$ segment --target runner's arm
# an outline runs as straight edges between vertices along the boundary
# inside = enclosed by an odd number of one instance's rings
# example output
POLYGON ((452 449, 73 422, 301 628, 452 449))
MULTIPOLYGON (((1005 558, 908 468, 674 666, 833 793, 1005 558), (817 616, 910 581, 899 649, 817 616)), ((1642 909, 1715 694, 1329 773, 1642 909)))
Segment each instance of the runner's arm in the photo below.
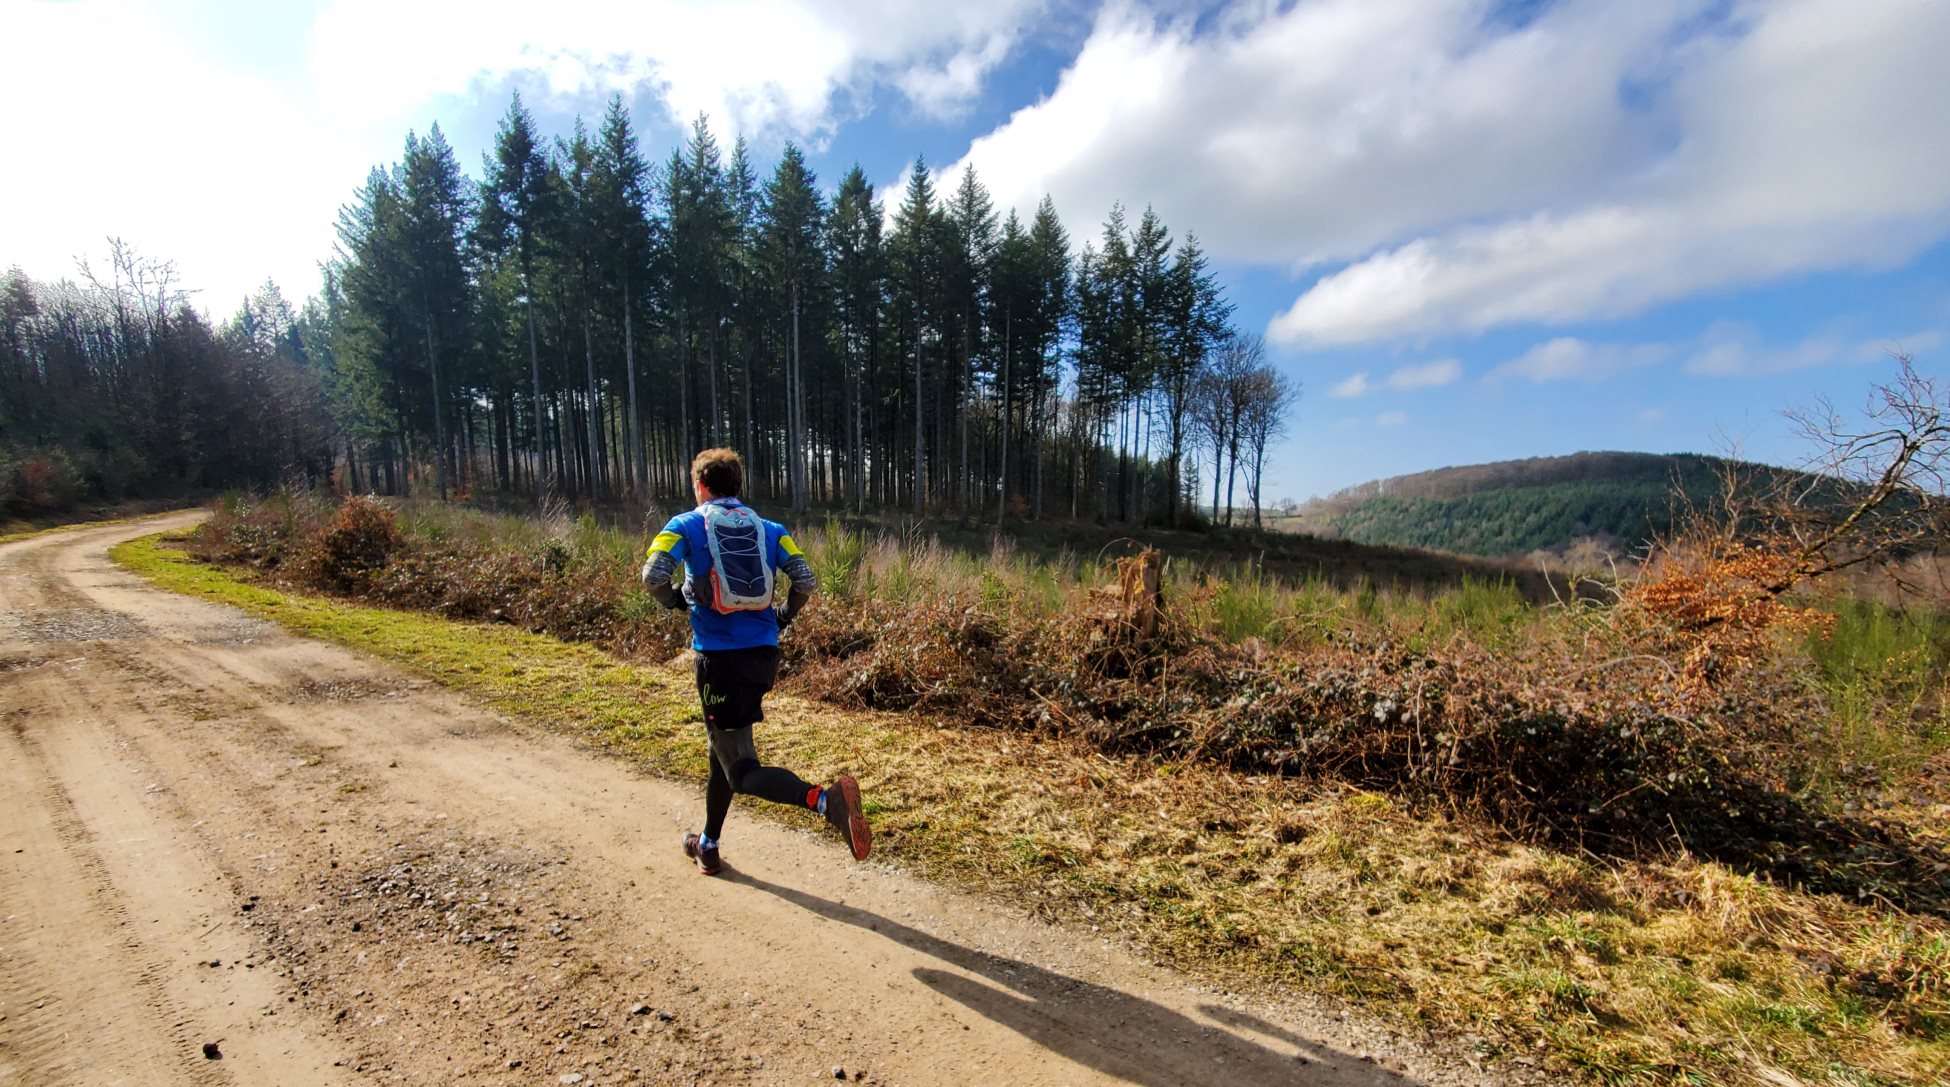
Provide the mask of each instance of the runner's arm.
POLYGON ((779 548, 785 559, 780 564, 778 569, 790 579, 791 585, 786 606, 779 614, 780 626, 787 626, 801 613, 817 590, 817 579, 805 555, 788 534, 782 534, 779 540, 779 548))
POLYGON ((673 610, 686 610, 690 605, 673 585, 673 579, 684 553, 685 544, 682 534, 674 530, 674 522, 661 531, 647 550, 645 563, 641 572, 643 582, 650 593, 660 604, 673 610))

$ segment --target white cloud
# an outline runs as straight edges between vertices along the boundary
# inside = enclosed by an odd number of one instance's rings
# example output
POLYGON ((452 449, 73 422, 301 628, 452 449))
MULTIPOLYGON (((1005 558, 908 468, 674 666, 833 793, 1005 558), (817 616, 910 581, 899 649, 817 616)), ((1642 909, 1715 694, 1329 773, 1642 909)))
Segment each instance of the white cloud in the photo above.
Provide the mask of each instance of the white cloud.
POLYGON ((1886 360, 1896 353, 1915 353, 1931 350, 1945 341, 1942 330, 1926 330, 1891 338, 1857 339, 1838 331, 1821 332, 1787 346, 1766 344, 1756 329, 1747 325, 1723 321, 1709 329, 1684 365, 1684 372, 1696 376, 1744 376, 1777 374, 1832 365, 1860 365, 1886 360))
MULTIPOLYGON (((1457 359, 1443 359, 1424 364, 1404 366, 1392 371, 1383 382, 1389 389, 1403 390, 1441 387, 1454 383, 1462 376, 1462 365, 1457 359)), ((1335 384, 1329 389, 1329 395, 1336 398, 1357 398, 1375 389, 1366 371, 1355 373, 1335 384)))
POLYGON ((121 236, 147 256, 170 259, 206 309, 222 318, 268 274, 295 300, 317 290, 317 263, 332 253, 335 215, 376 163, 397 160, 405 132, 460 113, 452 101, 491 91, 499 99, 510 79, 542 89, 530 97, 590 115, 611 92, 655 97, 680 123, 709 112, 719 133, 818 141, 866 107, 875 88, 894 87, 918 113, 939 119, 969 104, 1045 0, 1003 0, 977 5, 917 5, 898 0, 571 0, 541 7, 500 0, 325 0, 315 14, 270 4, 245 13, 218 13, 166 0, 74 0, 68 3, 0 3, 0 101, 8 102, 7 137, 19 160, 0 174, 0 266, 17 262, 38 279, 72 274, 75 256, 104 255, 106 236, 121 236))
MULTIPOLYGON (((1489 371, 1484 380, 1494 382, 1517 377, 1535 383, 1565 380, 1596 382, 1683 356, 1682 370, 1689 375, 1709 377, 1768 375, 1833 365, 1865 365, 1885 361, 1898 352, 1915 354, 1932 350, 1946 341, 1944 329, 1927 329, 1900 336, 1861 338, 1833 328, 1785 345, 1767 343, 1757 328, 1742 322, 1717 322, 1689 344, 1675 346, 1657 343, 1595 343, 1574 337, 1558 337, 1542 343, 1489 371)), ((1653 422, 1660 409, 1648 409, 1640 418, 1653 422)))
POLYGON ((518 73, 540 76, 552 95, 580 102, 618 92, 654 91, 678 123, 707 112, 721 131, 819 141, 860 108, 856 100, 881 82, 899 88, 917 110, 931 117, 950 116, 967 105, 1016 41, 1021 28, 1042 7, 1042 0, 999 0, 977 5, 925 5, 896 0, 571 0, 542 7, 512 0, 335 0, 318 18, 312 45, 312 74, 319 86, 332 87, 334 107, 361 118, 385 117, 441 94, 460 94, 518 73))
POLYGON ((1028 210, 1048 191, 1073 223, 1098 222, 1115 200, 1137 208, 1150 202, 1175 229, 1194 229, 1218 257, 1295 266, 1354 257, 1438 223, 1520 213, 1596 187, 1652 152, 1662 137, 1660 121, 1620 101, 1619 79, 1659 60, 1674 25, 1699 9, 1706 0, 1563 0, 1520 29, 1498 20, 1494 0, 1306 0, 1239 4, 1200 27, 1188 19, 1160 20, 1135 3, 1114 3, 1099 14, 1090 37, 1047 99, 1017 111, 1002 127, 974 141, 961 164, 974 164, 1002 206, 1028 210))
POLYGON ((1414 389, 1446 386, 1455 382, 1462 376, 1462 366, 1458 360, 1450 358, 1419 365, 1405 366, 1391 373, 1387 380, 1389 387, 1397 389, 1414 389))
POLYGON ((1375 424, 1382 427, 1390 427, 1404 425, 1408 420, 1408 416, 1402 411, 1389 411, 1382 413, 1376 417, 1375 424))
MULTIPOLYGON (((143 256, 175 262, 180 285, 199 292, 194 301, 219 318, 226 317, 269 275, 296 301, 317 288, 316 262, 331 252, 334 210, 362 180, 371 158, 268 75, 218 63, 166 19, 168 9, 128 3, 8 4, 0 13, 0 100, 8 101, 7 139, 18 154, 10 168, 0 172, 0 206, 6 209, 0 242, 0 264, 18 262, 33 277, 52 280, 74 275, 77 258, 88 259, 104 272, 108 236, 121 237, 143 256)), ((395 154, 403 131, 386 137, 395 154)))
POLYGON ((1367 374, 1363 372, 1358 372, 1332 386, 1329 395, 1336 398, 1354 398, 1365 394, 1369 389, 1367 374))
POLYGON ((1484 379, 1490 381, 1519 378, 1535 383, 1566 380, 1593 382, 1603 381, 1630 370, 1653 365, 1671 356, 1671 348, 1656 344, 1613 344, 1593 343, 1574 337, 1560 337, 1535 346, 1517 358, 1495 367, 1484 379))
POLYGON ((1640 410, 1636 416, 1639 422, 1650 425, 1660 422, 1664 417, 1665 413, 1663 409, 1657 408, 1646 408, 1640 410))
MULTIPOLYGON (((1323 278, 1271 323, 1271 336, 1288 344, 1335 344, 1478 330, 1518 322, 1557 323, 1630 314, 1664 301, 1819 269, 1898 266, 1950 230, 1950 69, 1938 62, 1939 43, 1950 39, 1950 5, 1924 0, 1753 0, 1735 3, 1727 26, 1739 31, 1685 40, 1666 57, 1672 79, 1659 101, 1670 134, 1663 149, 1645 149, 1603 183, 1567 185, 1519 212, 1473 223, 1404 211, 1402 226, 1417 236, 1323 278)), ((1617 68, 1603 77, 1617 83, 1631 71, 1617 68)), ((1530 121, 1521 111, 1507 120, 1522 127, 1530 121)))

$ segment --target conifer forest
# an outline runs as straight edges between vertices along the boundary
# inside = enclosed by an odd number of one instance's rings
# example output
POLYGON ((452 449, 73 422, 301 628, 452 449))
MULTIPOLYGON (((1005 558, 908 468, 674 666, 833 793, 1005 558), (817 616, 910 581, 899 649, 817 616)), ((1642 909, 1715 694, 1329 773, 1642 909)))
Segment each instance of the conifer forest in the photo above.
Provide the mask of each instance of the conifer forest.
POLYGON ((1259 505, 1266 453, 1282 434, 1299 388, 1267 363, 1259 339, 1231 327, 1231 308, 1194 235, 1119 206, 1079 245, 1047 196, 1029 217, 1000 211, 972 168, 951 189, 918 157, 899 192, 879 193, 857 165, 829 187, 790 142, 769 167, 740 138, 726 151, 702 116, 662 162, 647 158, 620 98, 596 125, 548 136, 515 97, 476 176, 468 173, 436 124, 347 196, 315 294, 296 305, 269 281, 221 325, 202 317, 168 263, 113 242, 104 264, 86 263, 78 280, 34 282, 15 268, 0 286, 1 508, 19 515, 95 500, 293 484, 355 493, 607 503, 682 497, 693 452, 722 444, 745 452, 754 493, 792 507, 912 510, 981 518, 1058 516, 1175 524, 1259 505))

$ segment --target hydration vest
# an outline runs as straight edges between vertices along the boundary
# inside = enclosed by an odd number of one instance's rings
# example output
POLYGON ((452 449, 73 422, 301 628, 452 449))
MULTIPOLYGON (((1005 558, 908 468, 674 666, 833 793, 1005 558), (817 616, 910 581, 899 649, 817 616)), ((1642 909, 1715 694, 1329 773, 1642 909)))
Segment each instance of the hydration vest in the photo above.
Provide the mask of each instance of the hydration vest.
POLYGON ((766 609, 773 605, 774 571, 768 560, 765 523, 752 509, 742 506, 729 506, 713 502, 701 506, 711 562, 709 605, 720 614, 766 609))

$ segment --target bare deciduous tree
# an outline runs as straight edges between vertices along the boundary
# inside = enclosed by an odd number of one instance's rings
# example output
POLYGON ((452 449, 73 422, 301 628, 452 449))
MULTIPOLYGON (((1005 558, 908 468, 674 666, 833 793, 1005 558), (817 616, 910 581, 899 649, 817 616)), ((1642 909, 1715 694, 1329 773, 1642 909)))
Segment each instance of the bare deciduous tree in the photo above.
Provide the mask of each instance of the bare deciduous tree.
POLYGON ((1950 396, 1934 379, 1919 372, 1908 354, 1897 354, 1897 377, 1875 387, 1861 417, 1845 417, 1824 400, 1813 411, 1788 413, 1803 434, 1820 450, 1809 469, 1853 486, 1846 503, 1811 501, 1813 487, 1796 483, 1775 489, 1772 506, 1784 531, 1795 541, 1799 552, 1797 567, 1805 578, 1942 545, 1950 525, 1950 396))
POLYGON ((1254 528, 1262 527, 1262 484, 1266 455, 1271 444, 1288 432, 1288 419, 1300 395, 1300 386, 1270 366, 1262 364, 1249 369, 1241 380, 1240 396, 1241 410, 1238 420, 1240 440, 1246 455, 1246 485, 1253 508, 1254 528))
MULTIPOLYGON (((1882 566, 1907 589, 1913 589, 1898 566, 1907 559, 1937 554, 1950 529, 1950 397, 1933 377, 1920 373, 1907 355, 1896 355, 1896 377, 1872 387, 1867 405, 1859 414, 1844 414, 1824 398, 1813 408, 1785 413, 1814 450, 1799 471, 1730 469, 1723 483, 1722 510, 1690 517, 1692 527, 1660 549, 1668 556, 1679 553, 1689 541, 1714 556, 1750 556, 1736 579, 1746 583, 1742 599, 1769 602, 1814 579, 1857 567, 1882 566)), ((1702 630, 1723 625, 1730 615, 1725 609, 1707 609, 1694 625, 1702 630)))

